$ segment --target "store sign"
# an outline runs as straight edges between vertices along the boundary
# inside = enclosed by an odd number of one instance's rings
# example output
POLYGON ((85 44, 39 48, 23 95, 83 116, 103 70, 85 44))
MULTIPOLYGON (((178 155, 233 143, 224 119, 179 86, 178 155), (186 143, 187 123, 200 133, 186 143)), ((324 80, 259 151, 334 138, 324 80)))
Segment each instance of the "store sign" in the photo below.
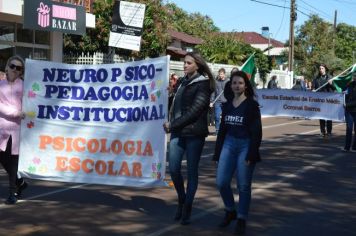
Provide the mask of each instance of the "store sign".
POLYGON ((76 6, 71 4, 65 4, 61 3, 53 2, 49 0, 32 0, 30 1, 24 1, 24 28, 29 29, 49 31, 59 31, 64 33, 81 35, 85 34, 86 25, 85 20, 86 19, 85 12, 85 8, 80 6, 76 6))
POLYGON ((142 33, 144 16, 145 12, 145 5, 143 4, 129 2, 123 1, 115 1, 113 11, 112 24, 110 32, 109 41, 109 46, 121 48, 138 51, 140 50, 141 38, 142 33))

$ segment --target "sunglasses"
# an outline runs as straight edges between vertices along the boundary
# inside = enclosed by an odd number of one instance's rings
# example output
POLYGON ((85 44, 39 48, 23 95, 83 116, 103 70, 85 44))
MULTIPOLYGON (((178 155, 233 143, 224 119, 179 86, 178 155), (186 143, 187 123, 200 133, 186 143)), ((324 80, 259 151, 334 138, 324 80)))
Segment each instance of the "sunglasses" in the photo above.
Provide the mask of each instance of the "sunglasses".
POLYGON ((22 71, 23 67, 22 66, 18 66, 13 64, 10 64, 9 67, 10 68, 13 70, 16 69, 18 71, 22 71))

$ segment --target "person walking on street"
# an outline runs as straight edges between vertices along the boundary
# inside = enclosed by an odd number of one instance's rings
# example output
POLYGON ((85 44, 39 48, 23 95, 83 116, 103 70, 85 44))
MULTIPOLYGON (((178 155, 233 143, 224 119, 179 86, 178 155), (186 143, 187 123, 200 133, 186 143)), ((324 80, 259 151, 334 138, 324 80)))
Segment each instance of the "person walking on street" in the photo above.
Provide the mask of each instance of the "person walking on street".
POLYGON ((275 80, 277 80, 277 76, 275 75, 273 75, 268 83, 267 88, 270 89, 278 89, 277 81, 275 80))
POLYGON ((350 151, 350 147, 352 150, 352 151, 356 151, 356 72, 353 72, 353 79, 348 85, 345 90, 345 113, 346 129, 346 133, 344 151, 350 151), (354 137, 352 142, 352 132, 354 132, 354 137), (351 143, 352 145, 352 149, 351 147, 351 143))
POLYGON ((218 76, 215 80, 215 90, 211 96, 210 103, 210 107, 213 108, 214 106, 215 122, 215 134, 217 134, 219 129, 221 116, 221 110, 222 104, 227 101, 226 100, 223 94, 224 89, 226 84, 228 81, 225 76, 226 72, 224 68, 220 68, 218 72, 218 76))
POLYGON ((0 162, 8 174, 9 182, 9 196, 5 202, 7 204, 15 204, 20 196, 22 191, 27 187, 27 183, 22 178, 18 178, 19 145, 20 139, 20 122, 25 116, 21 109, 22 105, 23 85, 24 61, 20 56, 14 56, 8 59, 5 70, 6 79, 0 81, 0 162))
POLYGON ((169 97, 168 104, 168 111, 170 110, 174 97, 174 96, 176 92, 178 80, 179 79, 177 74, 173 73, 172 73, 169 79, 168 96, 169 97))
POLYGON ((303 87, 301 79, 296 79, 296 83, 293 85, 292 90, 294 90, 305 91, 305 87, 303 87))
POLYGON ((169 171, 178 196, 178 205, 174 220, 181 220, 181 224, 185 225, 190 223, 190 219, 193 202, 198 185, 198 167, 206 137, 209 133, 208 128, 208 121, 207 117, 209 108, 210 97, 215 88, 214 79, 209 67, 200 54, 194 52, 190 52, 186 54, 184 61, 184 70, 185 76, 181 81, 174 98, 171 111, 169 122, 164 123, 163 127, 166 133, 171 133, 169 148, 169 171), (184 154, 186 154, 187 164, 187 187, 185 191, 184 180, 181 171, 182 160, 184 154))
POLYGON ((244 234, 248 215, 251 198, 251 190, 252 178, 255 166, 261 159, 259 149, 262 138, 262 126, 259 105, 255 99, 255 93, 245 72, 239 71, 232 74, 230 80, 231 86, 225 89, 225 96, 227 100, 223 107, 221 124, 217 138, 213 161, 218 161, 216 183, 225 207, 225 217, 218 227, 225 227, 237 218, 237 222, 235 228, 235 233, 239 235, 244 234), (236 213, 234 195, 231 186, 231 181, 235 171, 236 173, 237 188, 239 193, 239 200, 238 209, 236 213))
MULTIPOLYGON (((326 65, 324 64, 320 64, 319 67, 319 72, 317 76, 313 79, 312 83, 312 87, 313 91, 324 92, 334 92, 335 88, 332 84, 331 78, 328 74, 328 69, 326 65)), ((332 122, 333 121, 329 120, 319 119, 321 135, 325 137, 331 136, 332 132, 332 122)))

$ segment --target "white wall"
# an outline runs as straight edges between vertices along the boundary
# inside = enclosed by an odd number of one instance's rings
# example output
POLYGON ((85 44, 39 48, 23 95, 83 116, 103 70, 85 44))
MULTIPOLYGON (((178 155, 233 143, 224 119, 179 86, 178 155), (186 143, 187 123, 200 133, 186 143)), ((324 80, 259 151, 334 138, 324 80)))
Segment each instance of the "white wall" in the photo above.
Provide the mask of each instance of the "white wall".
POLYGON ((22 14, 22 10, 23 0, 0 0, 0 12, 14 15, 18 15, 21 16, 22 14))

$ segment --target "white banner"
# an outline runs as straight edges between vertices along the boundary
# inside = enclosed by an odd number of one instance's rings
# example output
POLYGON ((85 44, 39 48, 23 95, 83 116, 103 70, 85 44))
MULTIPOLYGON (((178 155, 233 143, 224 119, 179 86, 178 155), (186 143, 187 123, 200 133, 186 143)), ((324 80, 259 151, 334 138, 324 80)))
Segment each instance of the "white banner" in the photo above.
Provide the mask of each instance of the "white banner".
POLYGON ((338 121, 344 121, 344 106, 343 108, 344 95, 340 93, 333 93, 315 92, 280 89, 271 90, 265 89, 258 89, 256 92, 258 97, 258 101, 261 107, 261 112, 262 116, 278 116, 301 117, 306 117, 312 119, 322 119, 338 121))
POLYGON ((128 63, 99 65, 72 65, 42 61, 26 60, 26 69, 24 85, 23 109, 26 113, 26 117, 21 124, 21 137, 19 170, 22 176, 31 178, 67 182, 92 183, 113 185, 142 186, 164 185, 166 152, 166 136, 163 130, 162 125, 167 118, 168 84, 168 79, 169 56, 153 59, 128 63))

